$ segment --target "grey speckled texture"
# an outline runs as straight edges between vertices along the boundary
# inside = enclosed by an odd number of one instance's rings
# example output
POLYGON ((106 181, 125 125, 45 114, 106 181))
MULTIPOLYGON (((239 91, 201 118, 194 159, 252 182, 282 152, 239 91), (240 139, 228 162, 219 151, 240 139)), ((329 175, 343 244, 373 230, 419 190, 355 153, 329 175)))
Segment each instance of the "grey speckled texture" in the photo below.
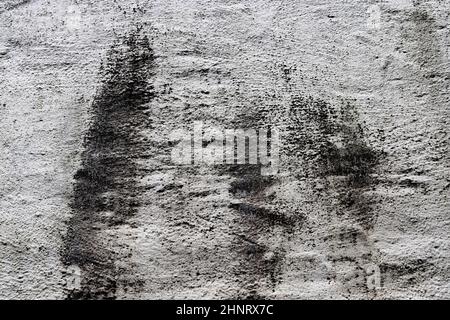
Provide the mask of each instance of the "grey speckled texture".
POLYGON ((449 134, 450 32, 449 1, 429 0, 346 1, 202 0, 79 1, 1 0, 0 5, 0 219, 0 299, 168 299, 173 298, 412 299, 450 299, 449 197, 450 179, 449 134), (261 176, 258 166, 178 166, 171 162, 169 134, 177 128, 189 129, 198 121, 223 128, 248 128, 277 127, 281 130, 280 173, 272 177, 261 176), (380 288, 367 286, 371 268, 380 272, 380 288))

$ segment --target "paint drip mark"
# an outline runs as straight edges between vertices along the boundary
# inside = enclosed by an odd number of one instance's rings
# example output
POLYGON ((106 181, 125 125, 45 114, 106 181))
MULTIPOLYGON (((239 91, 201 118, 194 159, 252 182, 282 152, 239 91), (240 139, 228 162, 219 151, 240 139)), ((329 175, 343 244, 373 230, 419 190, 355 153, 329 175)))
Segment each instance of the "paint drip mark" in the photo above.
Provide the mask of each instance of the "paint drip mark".
MULTIPOLYGON (((104 232, 111 228, 124 223, 135 214, 140 202, 139 196, 141 192, 137 179, 145 170, 138 165, 138 160, 146 156, 146 140, 140 133, 151 126, 147 111, 149 102, 154 98, 153 86, 149 82, 153 74, 154 64, 154 54, 147 37, 140 34, 142 29, 138 28, 127 36, 125 40, 114 45, 108 54, 107 60, 101 67, 102 84, 92 103, 92 120, 84 141, 81 168, 74 176, 75 182, 71 206, 73 214, 68 224, 68 232, 65 238, 65 248, 63 254, 63 261, 66 266, 79 268, 81 275, 80 285, 69 292, 68 299, 114 299, 120 282, 120 276, 127 272, 116 266, 115 261, 121 258, 118 252, 113 252, 114 240, 104 232)), ((126 289, 139 286, 139 281, 134 282, 127 279, 123 285, 126 289)))
POLYGON ((339 205, 340 211, 350 212, 365 229, 372 228, 376 217, 371 207, 372 201, 366 194, 377 182, 371 177, 380 158, 381 153, 374 150, 366 143, 364 136, 364 130, 357 113, 350 103, 344 101, 338 108, 324 101, 307 97, 298 96, 292 99, 288 120, 287 130, 286 145, 290 147, 289 151, 303 163, 302 171, 298 174, 305 178, 318 181, 321 186, 319 193, 325 194, 326 198, 335 197, 339 205))

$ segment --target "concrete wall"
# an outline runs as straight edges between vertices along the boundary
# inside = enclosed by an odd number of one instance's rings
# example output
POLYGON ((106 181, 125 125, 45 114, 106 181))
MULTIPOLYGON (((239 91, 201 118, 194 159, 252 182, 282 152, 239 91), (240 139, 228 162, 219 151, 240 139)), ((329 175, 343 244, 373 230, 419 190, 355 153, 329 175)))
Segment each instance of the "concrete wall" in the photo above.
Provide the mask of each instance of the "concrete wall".
POLYGON ((449 76, 449 2, 434 0, 343 1, 203 0, 75 1, 7 0, 0 2, 0 146, 0 298, 7 299, 282 298, 342 298, 359 299, 412 298, 450 298, 449 265, 449 76), (279 174, 263 176, 258 165, 175 165, 171 158, 171 133, 177 129, 192 130, 195 121, 202 121, 206 128, 279 128, 281 140, 279 174))

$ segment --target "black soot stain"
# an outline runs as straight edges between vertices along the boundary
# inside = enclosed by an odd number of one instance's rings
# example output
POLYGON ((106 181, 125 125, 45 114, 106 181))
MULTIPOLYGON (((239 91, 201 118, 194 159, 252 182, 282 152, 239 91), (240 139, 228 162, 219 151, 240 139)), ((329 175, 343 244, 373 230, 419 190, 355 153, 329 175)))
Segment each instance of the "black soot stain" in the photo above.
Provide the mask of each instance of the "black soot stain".
MULTIPOLYGON (((282 268, 284 263, 285 251, 282 246, 271 247, 267 243, 281 232, 283 237, 292 233, 299 221, 294 217, 289 216, 275 205, 274 196, 268 196, 267 191, 278 183, 277 176, 261 176, 261 165, 246 164, 246 165, 219 166, 219 174, 230 175, 233 179, 229 187, 229 192, 233 200, 229 206, 236 214, 237 223, 233 248, 239 262, 238 266, 234 272, 240 283, 240 290, 236 297, 238 299, 265 299, 260 291, 273 290, 281 280, 282 268)), ((270 142, 270 127, 267 127, 270 110, 253 109, 245 110, 236 116, 230 127, 242 128, 269 129, 268 137, 270 142)), ((272 148, 268 143, 268 149, 272 148)))
POLYGON ((366 194, 375 186, 376 182, 372 176, 382 154, 369 147, 365 140, 363 127, 360 122, 356 109, 349 102, 344 102, 339 106, 334 106, 322 100, 309 97, 298 96, 292 99, 288 119, 286 145, 290 146, 290 152, 297 156, 305 165, 302 178, 318 179, 325 188, 318 192, 329 199, 331 194, 337 194, 337 200, 339 204, 338 212, 350 212, 365 229, 371 229, 376 218, 375 212, 372 208, 372 199, 366 194))
MULTIPOLYGON (((104 231, 124 223, 135 214, 140 204, 140 188, 136 180, 145 170, 139 166, 138 160, 146 157, 146 141, 141 132, 151 126, 150 119, 147 113, 148 104, 154 97, 153 86, 150 81, 153 75, 154 65, 154 54, 147 37, 142 35, 139 27, 127 36, 125 40, 117 43, 110 49, 108 56, 100 71, 102 82, 92 104, 92 119, 84 140, 84 150, 81 157, 81 167, 75 175, 73 198, 71 204, 73 214, 68 223, 68 231, 64 241, 63 261, 66 266, 77 266, 81 271, 81 286, 68 293, 68 299, 115 299, 120 277, 127 271, 117 267, 115 262, 121 257, 113 249, 112 240, 104 231)), ((123 286, 139 286, 139 281, 132 283, 127 282, 123 286)))
POLYGON ((415 287, 432 278, 440 271, 433 263, 420 259, 414 259, 405 262, 397 263, 389 263, 385 262, 380 265, 380 271, 383 276, 382 281, 384 286, 388 286, 394 283, 404 288, 415 287))
POLYGON ((227 174, 234 178, 229 187, 229 191, 234 200, 229 206, 237 213, 238 224, 233 249, 238 256, 239 265, 235 271, 236 277, 240 278, 240 292, 236 299, 265 299, 260 293, 263 285, 275 286, 279 281, 284 258, 284 252, 282 248, 272 250, 260 241, 260 237, 271 237, 275 226, 291 230, 294 224, 288 217, 270 207, 271 199, 264 196, 266 190, 277 182, 275 178, 262 176, 260 165, 233 165, 221 168, 221 174, 227 174))

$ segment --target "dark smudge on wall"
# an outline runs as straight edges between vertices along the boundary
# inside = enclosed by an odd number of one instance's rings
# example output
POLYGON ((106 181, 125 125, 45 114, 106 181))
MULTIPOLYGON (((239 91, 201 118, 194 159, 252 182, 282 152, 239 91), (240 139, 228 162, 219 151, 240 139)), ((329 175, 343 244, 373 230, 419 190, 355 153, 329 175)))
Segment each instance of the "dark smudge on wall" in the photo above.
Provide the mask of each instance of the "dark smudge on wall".
MULTIPOLYGON (((92 104, 92 119, 84 140, 84 150, 81 157, 81 167, 74 176, 75 180, 72 203, 73 216, 68 222, 68 232, 65 238, 65 246, 63 254, 63 261, 66 266, 78 266, 81 270, 81 288, 74 290, 68 294, 68 299, 114 299, 122 271, 116 266, 115 261, 121 258, 113 251, 113 244, 106 242, 105 237, 98 237, 99 232, 127 222, 135 213, 140 204, 140 190, 136 180, 143 170, 136 161, 145 156, 146 142, 140 131, 151 126, 150 119, 146 114, 147 106, 154 96, 154 90, 150 81, 154 66, 154 55, 147 36, 142 36, 139 27, 137 30, 130 33, 123 42, 116 43, 110 50, 106 61, 101 68, 102 83, 92 104)), ((122 284, 129 287, 139 286, 139 280, 134 283, 122 284)))

